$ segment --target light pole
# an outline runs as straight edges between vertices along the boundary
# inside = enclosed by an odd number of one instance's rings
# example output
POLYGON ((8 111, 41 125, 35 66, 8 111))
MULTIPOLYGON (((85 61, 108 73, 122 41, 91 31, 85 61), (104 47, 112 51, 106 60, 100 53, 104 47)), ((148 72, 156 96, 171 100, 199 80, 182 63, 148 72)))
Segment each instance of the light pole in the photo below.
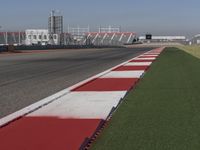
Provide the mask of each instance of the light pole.
MULTIPOLYGON (((0 31, 1 33, 2 26, 0 24, 0 31)), ((1 45, 1 40, 0 43, 1 45)), ((0 35, 1 35, 1 34, 0 33, 0 35)))

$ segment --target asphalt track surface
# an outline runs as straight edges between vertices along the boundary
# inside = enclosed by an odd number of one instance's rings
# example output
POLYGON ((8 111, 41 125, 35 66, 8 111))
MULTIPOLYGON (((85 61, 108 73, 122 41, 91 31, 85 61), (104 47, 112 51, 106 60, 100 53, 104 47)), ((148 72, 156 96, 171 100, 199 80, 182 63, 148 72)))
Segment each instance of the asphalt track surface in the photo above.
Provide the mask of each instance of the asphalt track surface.
POLYGON ((41 52, 28 53, 12 54, 0 54, 0 118, 12 113, 23 108, 40 100, 58 92, 83 80, 99 73, 103 71, 119 64, 145 52, 153 48, 119 48, 117 49, 95 49, 73 50, 61 50, 41 52))

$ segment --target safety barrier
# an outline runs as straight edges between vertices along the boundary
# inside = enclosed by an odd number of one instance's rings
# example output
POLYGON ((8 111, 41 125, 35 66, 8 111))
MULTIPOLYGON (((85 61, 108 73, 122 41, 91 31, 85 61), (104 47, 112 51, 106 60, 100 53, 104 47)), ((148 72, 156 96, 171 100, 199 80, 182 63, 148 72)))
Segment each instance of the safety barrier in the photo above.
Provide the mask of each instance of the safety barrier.
POLYGON ((34 46, 17 46, 16 45, 15 50, 40 50, 55 49, 80 49, 95 48, 115 48, 119 47, 120 48, 119 46, 102 46, 86 45, 65 45, 67 46, 63 45, 50 45, 40 46, 36 45, 34 46))
POLYGON ((11 52, 14 51, 16 52, 22 50, 46 50, 61 49, 81 49, 96 48, 124 48, 121 46, 107 46, 101 45, 103 46, 87 45, 43 45, 45 46, 40 45, 36 45, 28 46, 24 45, 16 46, 10 45, 8 46, 0 46, 0 52, 11 51, 11 52))
POLYGON ((0 46, 0 53, 3 52, 7 51, 7 47, 5 46, 0 46))

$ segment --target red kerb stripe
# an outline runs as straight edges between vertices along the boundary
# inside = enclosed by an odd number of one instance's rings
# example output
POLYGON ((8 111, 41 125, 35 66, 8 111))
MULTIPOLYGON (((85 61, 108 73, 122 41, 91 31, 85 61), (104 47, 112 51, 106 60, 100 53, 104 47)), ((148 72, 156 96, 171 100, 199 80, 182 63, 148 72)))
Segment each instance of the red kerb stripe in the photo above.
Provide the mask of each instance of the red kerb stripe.
POLYGON ((80 145, 82 144, 86 137, 90 137, 95 131, 101 121, 100 119, 62 119, 51 117, 25 117, 8 125, 0 130, 0 149, 5 150, 75 150, 79 149, 80 145))
POLYGON ((95 80, 86 84, 75 89, 72 91, 126 91, 130 89, 135 83, 138 79, 136 78, 99 78, 95 80))
POLYGON ((117 68, 112 71, 133 71, 136 70, 134 71, 139 70, 146 70, 150 67, 148 66, 121 66, 117 68))

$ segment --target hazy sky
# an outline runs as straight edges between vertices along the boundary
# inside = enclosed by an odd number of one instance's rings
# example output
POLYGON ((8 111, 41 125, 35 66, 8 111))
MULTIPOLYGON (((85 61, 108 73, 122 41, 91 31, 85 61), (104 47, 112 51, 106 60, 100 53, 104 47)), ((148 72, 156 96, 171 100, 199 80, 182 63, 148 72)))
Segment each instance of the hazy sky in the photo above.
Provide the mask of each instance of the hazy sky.
POLYGON ((188 35, 190 36, 194 34, 200 33, 200 0, 131 0, 65 0, 0 0, 0 26, 2 26, 2 30, 22 30, 30 28, 47 28, 47 20, 50 13, 51 9, 59 10, 64 17, 65 28, 67 28, 68 24, 72 26, 79 25, 84 27, 90 25, 92 31, 97 29, 100 25, 103 26, 113 25, 116 26, 121 26, 123 31, 134 31, 140 34, 144 34, 148 32, 158 35, 188 35))

